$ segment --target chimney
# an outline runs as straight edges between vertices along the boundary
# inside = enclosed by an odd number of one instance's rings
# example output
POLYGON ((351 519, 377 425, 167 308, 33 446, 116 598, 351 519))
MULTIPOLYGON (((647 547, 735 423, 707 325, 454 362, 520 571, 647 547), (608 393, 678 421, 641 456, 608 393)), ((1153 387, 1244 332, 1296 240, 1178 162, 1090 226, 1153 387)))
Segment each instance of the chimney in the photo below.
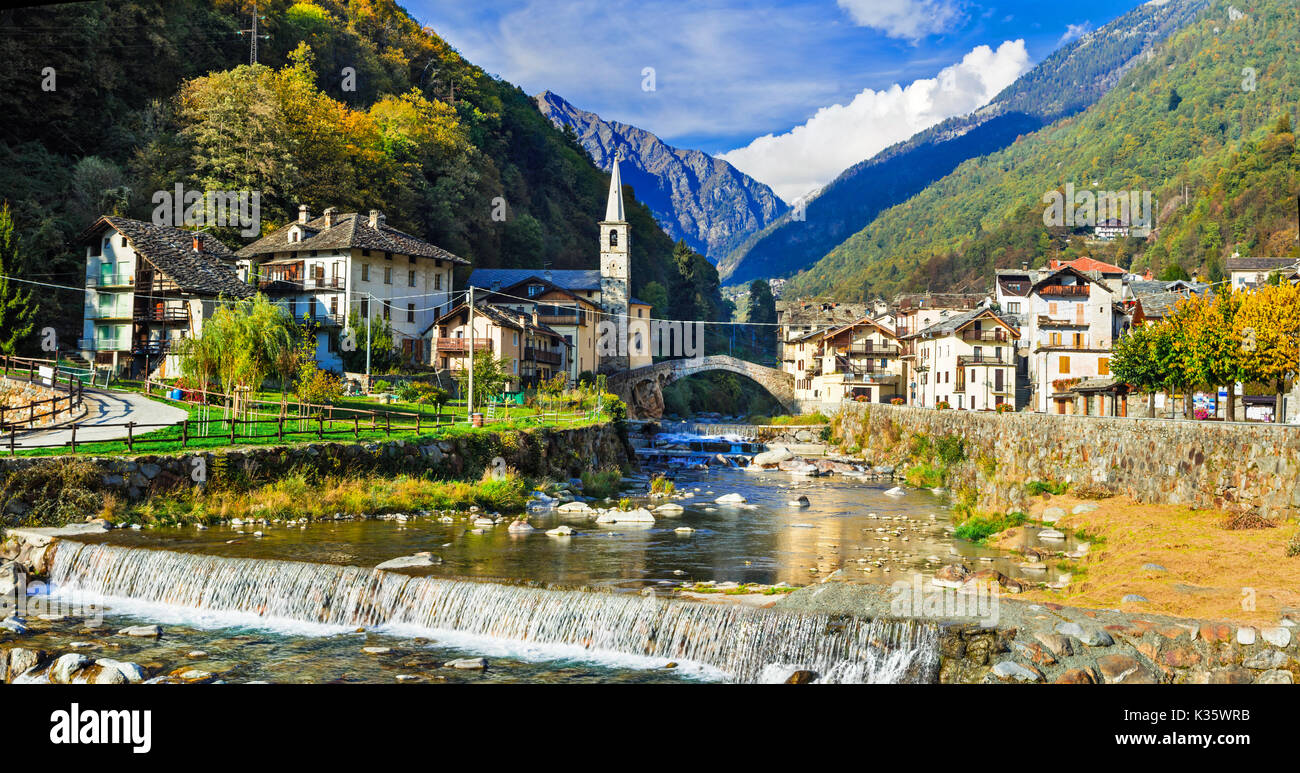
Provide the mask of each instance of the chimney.
POLYGON ((372 229, 378 230, 385 223, 385 217, 378 209, 372 209, 369 213, 369 224, 372 229))
POLYGON ((553 283, 553 276, 551 270, 547 269, 543 275, 544 280, 549 283, 553 283))
POLYGON ((539 312, 535 304, 532 309, 531 314, 532 323, 535 328, 540 326, 539 316, 539 312))
POLYGON ((201 234, 196 233, 193 237, 193 250, 196 252, 201 252, 203 249, 203 239, 201 234))
POLYGON ((1028 269, 1028 262, 1026 261, 1022 261, 1022 271, 1027 271, 1028 269))
POLYGON ((298 222, 301 224, 305 224, 309 222, 310 218, 310 213, 307 205, 304 204, 299 206, 298 213, 298 222))
POLYGON ((323 213, 325 221, 324 225, 326 229, 330 228, 334 225, 334 220, 337 210, 335 207, 326 208, 323 213))

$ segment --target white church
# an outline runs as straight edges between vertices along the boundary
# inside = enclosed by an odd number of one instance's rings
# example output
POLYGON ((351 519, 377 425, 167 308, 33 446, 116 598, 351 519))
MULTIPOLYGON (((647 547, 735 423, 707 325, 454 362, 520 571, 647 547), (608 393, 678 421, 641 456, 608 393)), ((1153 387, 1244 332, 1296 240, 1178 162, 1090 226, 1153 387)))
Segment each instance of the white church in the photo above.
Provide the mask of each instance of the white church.
MULTIPOLYGON (((583 373, 615 372, 651 364, 650 333, 651 305, 630 295, 630 226, 626 220, 618 156, 613 165, 604 219, 599 224, 599 263, 597 269, 475 269, 466 284, 474 290, 476 307, 490 306, 522 316, 526 323, 541 331, 554 332, 564 339, 563 369, 574 381, 583 373), (611 327, 612 322, 622 343, 615 352, 610 347, 609 334, 611 327)), ((514 338, 511 334, 495 354, 508 359, 514 338)), ((481 331, 476 323, 474 337, 496 339, 487 329, 487 319, 481 331)), ((439 335, 454 334, 453 330, 444 330, 439 335)))

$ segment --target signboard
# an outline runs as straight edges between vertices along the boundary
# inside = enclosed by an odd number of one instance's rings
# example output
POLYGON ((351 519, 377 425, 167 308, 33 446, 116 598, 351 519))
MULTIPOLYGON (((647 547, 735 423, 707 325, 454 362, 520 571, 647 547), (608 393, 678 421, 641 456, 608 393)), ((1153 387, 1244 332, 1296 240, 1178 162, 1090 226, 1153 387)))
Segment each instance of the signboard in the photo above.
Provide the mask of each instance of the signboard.
POLYGON ((54 378, 55 372, 53 367, 45 366, 40 366, 38 370, 40 382, 48 386, 52 386, 54 378))

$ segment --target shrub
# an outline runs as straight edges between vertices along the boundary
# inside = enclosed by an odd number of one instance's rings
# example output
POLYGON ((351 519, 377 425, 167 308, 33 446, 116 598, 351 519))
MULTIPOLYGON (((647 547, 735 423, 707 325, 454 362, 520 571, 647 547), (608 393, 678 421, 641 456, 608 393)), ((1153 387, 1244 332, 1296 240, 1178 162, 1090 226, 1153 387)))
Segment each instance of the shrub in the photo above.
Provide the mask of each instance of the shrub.
POLYGON ((1006 514, 998 513, 975 515, 968 518, 959 525, 953 534, 958 538, 974 542, 983 542, 989 537, 1010 528, 1024 524, 1027 520, 1027 516, 1022 512, 1013 512, 1006 514))
POLYGON ((901 397, 895 397, 890 400, 890 404, 897 406, 906 404, 905 398, 901 397))
POLYGON ((371 392, 384 393, 390 392, 392 388, 389 382, 382 380, 378 380, 372 383, 371 392))
POLYGON ((1064 494, 1069 487, 1069 484, 1061 481, 1030 481, 1025 484, 1025 492, 1031 496, 1037 496, 1046 493, 1056 495, 1064 494))
POLYGON ((670 479, 663 475, 659 475, 652 478, 650 488, 651 493, 670 495, 675 492, 675 483, 670 479))
POLYGON ((940 462, 947 467, 956 464, 966 459, 964 440, 956 435, 946 435, 939 438, 934 445, 936 454, 940 462))
POLYGON ((935 409, 938 410, 947 410, 951 407, 948 401, 940 401, 936 404, 935 409))
POLYGON ((610 498, 619 492, 622 480, 622 471, 617 468, 608 468, 600 470, 585 471, 580 475, 583 483, 583 491, 586 496, 597 498, 610 498))
POLYGON ((1011 404, 1007 403, 1001 403, 996 406, 996 413, 1004 413, 1011 412, 1015 409, 1011 404))
POLYGON ((1287 544, 1285 553, 1287 557, 1294 557, 1300 554, 1300 530, 1298 530, 1290 539, 1287 544))

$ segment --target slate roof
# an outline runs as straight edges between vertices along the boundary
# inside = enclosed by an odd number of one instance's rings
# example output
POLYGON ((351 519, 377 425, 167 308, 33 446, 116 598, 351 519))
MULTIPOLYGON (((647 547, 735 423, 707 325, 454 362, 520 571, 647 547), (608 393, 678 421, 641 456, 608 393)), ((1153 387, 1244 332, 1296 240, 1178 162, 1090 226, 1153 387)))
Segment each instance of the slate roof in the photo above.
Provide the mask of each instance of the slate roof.
POLYGON ((943 337, 952 334, 970 322, 987 313, 1013 329, 1018 336, 1020 330, 1005 317, 985 306, 981 306, 975 309, 948 317, 908 337, 943 337))
MULTIPOLYGON (((601 290, 601 274, 599 269, 542 270, 534 269, 476 269, 469 274, 468 285, 478 288, 503 293, 510 288, 531 280, 556 287, 569 293, 601 290)), ((648 306, 652 304, 629 295, 629 303, 648 306)))
POLYGON ((279 252, 334 251, 356 248, 438 259, 467 265, 468 261, 426 241, 380 222, 377 228, 371 228, 368 215, 353 213, 334 214, 332 227, 326 228, 324 215, 302 224, 295 220, 237 251, 235 255, 241 259, 279 252), (294 226, 301 226, 306 232, 300 241, 290 242, 287 237, 294 226))
MULTIPOLYGON (((490 319, 499 326, 522 331, 527 327, 550 335, 563 341, 565 336, 547 325, 533 322, 530 315, 518 312, 510 308, 479 303, 475 305, 475 314, 481 314, 490 319)), ((435 327, 446 319, 467 310, 467 303, 461 303, 441 316, 422 331, 422 336, 427 334, 435 327)))
POLYGON ((1259 271, 1268 271, 1285 269, 1296 264, 1297 260, 1292 258, 1272 257, 1233 257, 1226 260, 1226 268, 1229 272, 1254 270, 1259 271))
POLYGON ((98 238, 105 228, 111 228, 126 237, 133 249, 158 271, 174 282, 182 291, 200 295, 246 298, 254 295, 254 288, 239 279, 233 264, 234 254, 227 246, 209 235, 202 234, 203 249, 197 252, 193 248, 194 232, 169 226, 161 226, 129 218, 114 216, 103 216, 82 233, 82 239, 98 238))

